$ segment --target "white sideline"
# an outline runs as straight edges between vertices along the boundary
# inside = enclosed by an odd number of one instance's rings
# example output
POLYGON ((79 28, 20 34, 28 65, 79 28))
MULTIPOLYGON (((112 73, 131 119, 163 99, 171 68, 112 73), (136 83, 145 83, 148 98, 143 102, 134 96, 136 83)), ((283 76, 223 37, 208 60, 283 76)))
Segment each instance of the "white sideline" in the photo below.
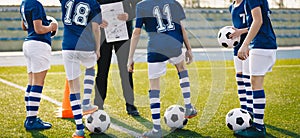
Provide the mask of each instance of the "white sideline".
MULTIPOLYGON (((126 133, 135 137, 138 137, 142 135, 138 133, 127 129, 121 126, 119 126, 115 124, 111 123, 110 127, 113 129, 121 132, 126 133)), ((25 92, 26 90, 26 88, 18 85, 12 82, 10 82, 1 78, 0 77, 0 82, 4 83, 5 84, 21 90, 25 92)), ((41 98, 58 106, 60 106, 63 104, 60 102, 56 101, 56 100, 42 94, 42 97, 41 98)))

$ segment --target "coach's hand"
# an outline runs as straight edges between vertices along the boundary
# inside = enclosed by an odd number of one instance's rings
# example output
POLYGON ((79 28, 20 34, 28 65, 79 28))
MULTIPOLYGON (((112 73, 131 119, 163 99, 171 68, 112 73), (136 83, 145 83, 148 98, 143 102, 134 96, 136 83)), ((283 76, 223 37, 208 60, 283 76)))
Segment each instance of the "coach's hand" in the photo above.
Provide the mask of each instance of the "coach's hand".
POLYGON ((107 21, 103 19, 101 24, 100 25, 101 28, 106 28, 108 26, 108 22, 107 21))
POLYGON ((193 62, 193 58, 192 51, 191 50, 187 50, 185 54, 185 59, 187 64, 189 64, 193 62))
POLYGON ((126 13, 118 14, 117 18, 122 21, 127 21, 128 19, 128 13, 124 12, 126 13))
POLYGON ((127 66, 128 70, 128 72, 132 72, 133 74, 134 70, 134 62, 132 58, 128 58, 127 66))
POLYGON ((242 60, 246 60, 247 59, 249 55, 249 50, 251 50, 247 47, 249 46, 243 45, 242 45, 239 50, 238 53, 238 58, 242 60))

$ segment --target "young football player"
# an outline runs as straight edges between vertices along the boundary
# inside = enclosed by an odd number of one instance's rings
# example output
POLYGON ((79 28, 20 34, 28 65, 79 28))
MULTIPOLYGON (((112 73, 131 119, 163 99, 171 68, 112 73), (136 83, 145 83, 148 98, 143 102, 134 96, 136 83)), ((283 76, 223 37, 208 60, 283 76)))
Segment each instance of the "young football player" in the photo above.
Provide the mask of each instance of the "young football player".
POLYGON ((24 31, 27 31, 28 35, 25 39, 23 46, 23 52, 26 60, 28 77, 28 85, 25 94, 25 100, 27 117, 24 123, 24 127, 28 130, 41 129, 48 129, 52 126, 50 123, 42 121, 40 118, 37 118, 38 110, 39 109, 44 82, 47 72, 50 68, 51 46, 51 31, 55 31, 57 28, 57 23, 50 23, 46 18, 46 14, 44 10, 43 6, 39 1, 35 0, 23 0, 20 6, 20 12, 22 19, 22 27, 24 31))
POLYGON ((251 76, 251 81, 253 93, 253 112, 254 118, 252 127, 236 133, 238 136, 247 137, 264 137, 266 134, 266 130, 263 119, 264 119, 264 112, 266 101, 266 99, 263 85, 265 73, 270 72, 276 60, 276 54, 277 48, 276 37, 272 27, 271 21, 269 17, 270 13, 269 5, 267 0, 245 0, 245 5, 246 11, 252 11, 250 12, 246 12, 247 19, 249 30, 248 34, 245 39, 238 53, 238 57, 243 60, 249 59, 250 72, 251 76))
POLYGON ((252 90, 250 80, 249 64, 249 60, 248 59, 244 60, 239 59, 237 56, 238 51, 240 48, 248 32, 248 29, 246 20, 246 16, 245 12, 244 7, 245 0, 235 0, 231 6, 230 4, 229 10, 231 14, 232 18, 232 22, 234 27, 235 32, 229 36, 233 38, 237 37, 241 37, 240 42, 237 46, 234 47, 234 52, 233 50, 234 58, 234 62, 236 73, 236 79, 238 87, 238 94, 241 108, 247 110, 253 115, 253 111, 251 106, 252 102, 252 90))
POLYGON ((63 38, 62 45, 62 54, 64 62, 64 65, 70 89, 70 98, 71 106, 75 121, 76 125, 76 130, 74 134, 73 133, 73 138, 84 138, 84 126, 82 120, 82 116, 88 114, 95 112, 99 108, 96 106, 91 104, 90 101, 91 96, 94 85, 94 79, 95 73, 94 66, 97 60, 100 56, 100 33, 99 26, 102 21, 100 5, 94 0, 61 0, 62 15, 62 19, 64 26, 63 38), (80 98, 80 73, 81 75, 80 67, 80 63, 87 68, 85 69, 84 86, 84 94, 82 103, 81 105, 80 98))
POLYGON ((188 72, 185 66, 185 59, 189 65, 193 59, 191 47, 189 43, 185 29, 181 21, 185 18, 185 14, 180 4, 174 0, 165 0, 161 1, 155 0, 144 0, 137 4, 136 9, 136 24, 132 36, 128 62, 128 71, 133 72, 133 67, 134 63, 133 58, 136 47, 141 33, 141 29, 144 25, 149 37, 147 51, 148 73, 148 77, 150 81, 150 89, 149 91, 150 105, 153 123, 153 129, 143 134, 144 137, 162 137, 162 134, 160 122, 160 76, 164 75, 166 71, 166 66, 167 62, 172 63, 177 69, 180 82, 180 85, 186 109, 185 112, 185 118, 191 118, 197 115, 197 111, 192 105, 190 99, 190 85, 188 72), (183 41, 187 50, 184 55, 182 51, 183 41))

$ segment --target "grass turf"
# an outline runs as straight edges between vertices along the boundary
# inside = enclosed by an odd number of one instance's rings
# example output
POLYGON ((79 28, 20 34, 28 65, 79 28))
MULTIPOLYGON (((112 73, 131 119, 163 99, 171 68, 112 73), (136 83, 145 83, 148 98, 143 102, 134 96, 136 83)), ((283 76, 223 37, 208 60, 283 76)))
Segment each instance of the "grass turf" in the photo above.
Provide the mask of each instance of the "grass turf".
MULTIPOLYGON (((234 137, 231 131, 225 126, 225 116, 230 109, 239 107, 235 78, 235 74, 232 61, 209 62, 205 61, 198 61, 188 66, 191 84, 192 96, 192 101, 198 110, 199 116, 189 120, 188 124, 184 129, 170 133, 162 121, 163 128, 170 138, 177 137, 234 137)), ((265 81, 265 87, 267 102, 265 120, 267 128, 268 137, 300 137, 299 123, 300 113, 299 109, 300 107, 299 87, 300 77, 300 59, 292 59, 288 60, 278 60, 272 72, 267 74, 265 81)), ((1 109, 0 123, 2 126, 0 129, 1 137, 70 137, 75 129, 75 125, 72 119, 65 119, 55 118, 55 112, 58 106, 45 100, 42 100, 39 115, 44 120, 53 123, 53 128, 42 131, 26 131, 23 127, 23 122, 25 118, 24 93, 22 90, 0 83, 0 99, 1 109)), ((136 63, 134 76, 135 102, 141 114, 141 117, 134 118, 126 114, 125 107, 125 102, 122 93, 117 67, 113 65, 110 71, 107 100, 106 98, 105 110, 110 116, 113 123, 124 128, 140 133, 149 129, 152 127, 148 96, 147 64, 143 63, 136 63)), ((161 80, 161 116, 163 116, 164 110, 169 106, 173 104, 179 104, 183 105, 182 98, 178 82, 178 77, 175 68, 169 65, 167 73, 161 80)), ((63 100, 63 96, 65 81, 65 75, 63 66, 52 66, 46 78, 45 86, 43 94, 52 98, 60 102, 63 100)), ((27 83, 26 67, 0 67, 0 78, 16 84, 25 87, 27 83)), ((109 128, 104 135, 94 135, 86 131, 86 137, 133 137, 126 133, 109 128)))

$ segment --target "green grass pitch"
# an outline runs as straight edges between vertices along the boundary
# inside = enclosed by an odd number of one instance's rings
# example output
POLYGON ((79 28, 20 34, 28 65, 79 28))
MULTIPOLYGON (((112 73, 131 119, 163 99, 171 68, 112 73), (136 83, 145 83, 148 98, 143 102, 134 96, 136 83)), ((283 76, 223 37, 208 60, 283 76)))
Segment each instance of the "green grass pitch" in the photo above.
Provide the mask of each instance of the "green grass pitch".
MULTIPOLYGON (((188 66, 190 77, 192 94, 192 101, 198 110, 199 116, 189 120, 188 125, 182 130, 169 133, 167 128, 162 119, 163 129, 169 134, 165 137, 234 137, 232 132, 225 126, 225 116, 230 109, 239 107, 235 78, 235 74, 232 61, 222 61, 216 62, 198 61, 188 66)), ((265 122, 267 129, 267 137, 300 137, 300 84, 300 59, 291 59, 287 60, 277 60, 272 72, 268 73, 265 79, 265 88, 267 100, 265 115, 265 122)), ((75 129, 75 125, 72 119, 62 119, 54 117, 58 106, 45 100, 42 100, 39 112, 39 116, 44 120, 53 123, 53 128, 42 131, 26 131, 23 126, 25 115, 24 92, 19 89, 0 82, 0 112, 0 129, 1 137, 38 137, 61 138, 70 137, 75 129)), ((126 114, 125 107, 125 102, 122 93, 117 67, 113 65, 110 71, 108 93, 106 101, 105 110, 110 116, 114 124, 135 132, 140 133, 149 129, 152 127, 148 96, 147 63, 136 63, 134 76, 135 102, 141 114, 141 117, 134 118, 126 114)), ((173 104, 179 104, 183 105, 182 98, 178 82, 178 77, 175 68, 169 64, 167 74, 161 80, 161 116, 163 116, 164 110, 169 106, 173 104)), ((43 94, 57 101, 62 102, 65 82, 65 75, 63 66, 52 66, 46 78, 43 94)), ((25 87, 27 83, 26 67, 0 67, 0 79, 25 87)), ((91 134, 86 130, 86 137, 133 137, 130 134, 110 128, 104 134, 98 135, 91 134)))

